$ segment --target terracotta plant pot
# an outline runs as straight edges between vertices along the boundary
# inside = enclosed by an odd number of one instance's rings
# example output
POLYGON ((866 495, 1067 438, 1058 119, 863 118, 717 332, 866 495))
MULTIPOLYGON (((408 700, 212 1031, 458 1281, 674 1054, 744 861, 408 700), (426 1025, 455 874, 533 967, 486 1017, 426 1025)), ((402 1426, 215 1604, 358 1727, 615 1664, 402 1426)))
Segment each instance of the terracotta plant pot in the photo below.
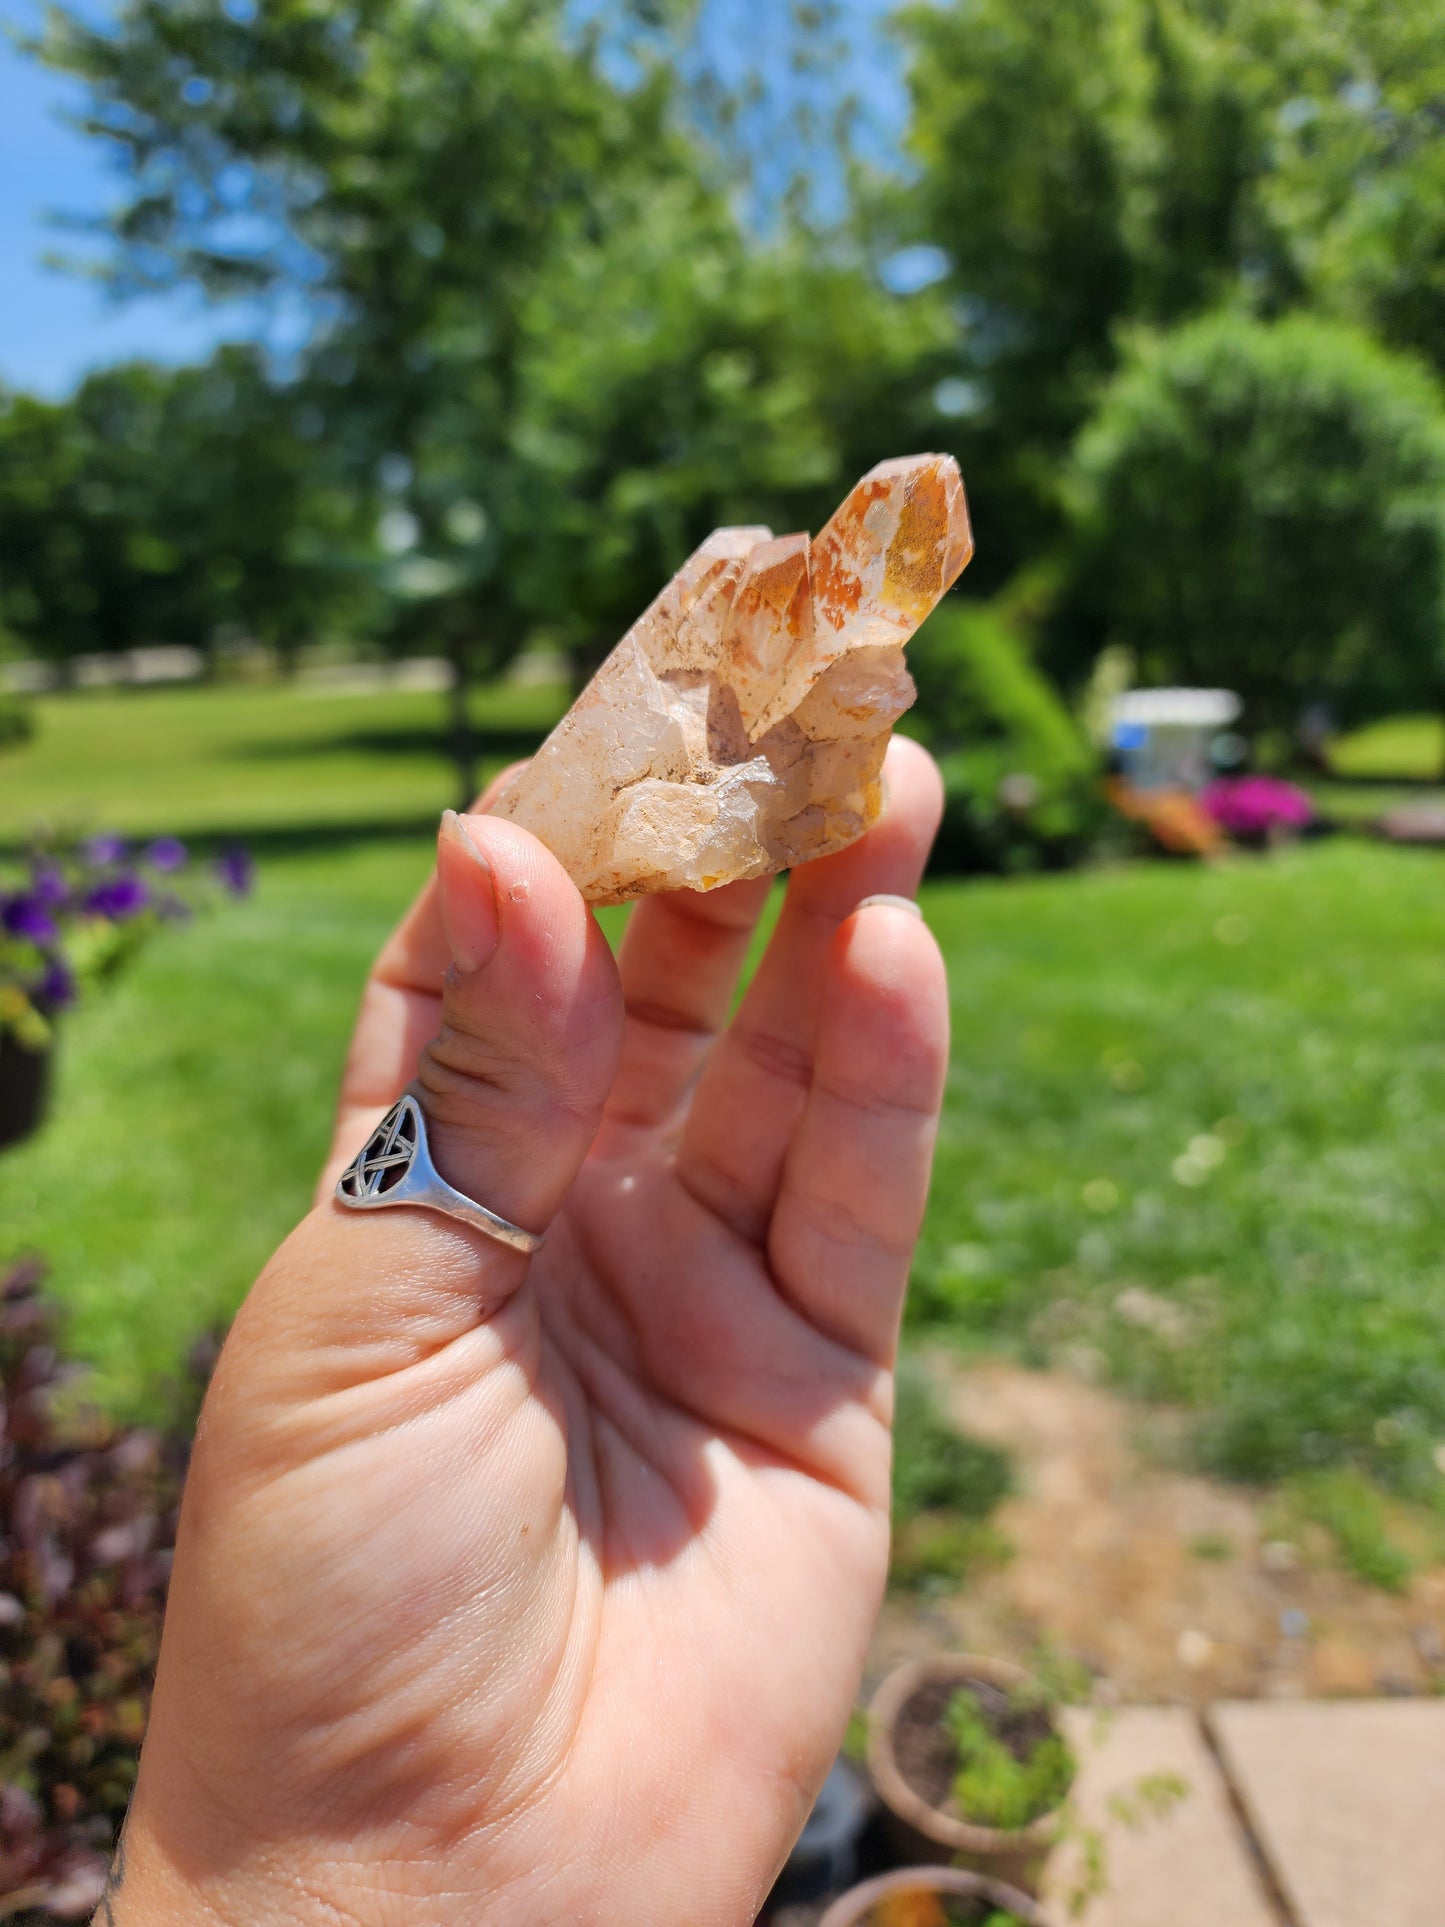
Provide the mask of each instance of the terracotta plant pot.
MULTIPOLYGON (((937 1900, 953 1897, 972 1899, 977 1902, 980 1921, 996 1910, 1013 1914, 1024 1927, 1050 1927, 1036 1903, 1020 1891, 1000 1881, 966 1871, 939 1867, 922 1867, 894 1871, 864 1883, 839 1898, 823 1917, 818 1927, 872 1927, 871 1916, 880 1903, 937 1900)), ((926 1918, 920 1905, 919 1918, 926 1918)))
POLYGON ((11 1031, 0 1027, 0 1149, 19 1142, 31 1135, 43 1120, 47 1104, 52 1053, 50 1049, 33 1051, 20 1044, 11 1031))
POLYGON ((870 1706, 867 1761, 874 1786, 886 1810, 891 1838, 900 1858, 908 1862, 953 1863, 1006 1880, 1034 1893, 1046 1858, 1058 1834, 1059 1814, 1044 1814, 1024 1829, 1006 1831, 974 1824, 924 1797, 905 1777, 898 1762, 897 1741, 919 1703, 945 1702, 958 1687, 975 1683, 1007 1694, 1030 1682, 1029 1674, 1007 1662, 974 1655, 949 1655, 907 1663, 885 1678, 870 1706))

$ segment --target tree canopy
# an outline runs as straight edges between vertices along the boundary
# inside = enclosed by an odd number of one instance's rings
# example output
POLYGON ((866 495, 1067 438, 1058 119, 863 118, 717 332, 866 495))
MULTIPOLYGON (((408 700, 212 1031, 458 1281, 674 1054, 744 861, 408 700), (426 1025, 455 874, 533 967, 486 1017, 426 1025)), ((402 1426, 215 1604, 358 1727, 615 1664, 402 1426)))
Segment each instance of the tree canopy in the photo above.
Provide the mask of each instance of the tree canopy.
POLYGON ((105 224, 109 270, 122 287, 192 283, 221 296, 241 290, 305 300, 318 323, 304 360, 310 398, 329 442, 350 456, 358 488, 389 476, 394 529, 415 526, 391 575, 403 617, 425 604, 433 644, 495 662, 517 647, 529 617, 510 540, 525 520, 533 467, 519 443, 527 404, 521 390, 550 276, 600 254, 664 203, 706 219, 709 193, 694 153, 669 127, 664 70, 639 71, 624 86, 604 72, 597 34, 573 34, 554 0, 487 0, 462 8, 378 0, 322 11, 301 0, 242 7, 204 0, 180 10, 162 0, 132 0, 100 30, 75 15, 53 14, 45 54, 88 82, 89 127, 115 145, 128 196, 105 224))

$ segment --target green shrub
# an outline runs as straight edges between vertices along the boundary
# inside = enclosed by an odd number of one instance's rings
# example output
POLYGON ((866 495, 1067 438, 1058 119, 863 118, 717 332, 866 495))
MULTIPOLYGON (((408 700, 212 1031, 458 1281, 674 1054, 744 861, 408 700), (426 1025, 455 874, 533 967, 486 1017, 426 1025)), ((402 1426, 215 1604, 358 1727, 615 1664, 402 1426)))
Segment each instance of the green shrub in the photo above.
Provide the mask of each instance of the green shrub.
POLYGON ((34 714, 30 707, 13 697, 0 693, 0 751, 25 743, 33 737, 35 729, 34 714))
POLYGON ((1102 815, 1094 757, 1084 734, 1051 684, 1032 661, 1024 641, 997 604, 945 603, 910 644, 909 659, 920 697, 905 726, 937 754, 945 780, 945 816, 934 858, 937 868, 958 871, 1008 871, 1056 866, 1077 859, 1102 815))
POLYGON ((1268 324, 1226 311, 1136 342, 1077 445, 1072 480, 1076 545, 1055 624, 1055 666, 1069 677, 1081 676, 1103 643, 1134 650, 1142 683, 1223 684, 1243 694, 1249 727, 1292 727, 1304 702, 1323 696, 1345 715, 1415 708, 1435 713, 1445 692, 1445 410, 1438 385, 1423 368, 1346 327, 1300 314, 1268 324))

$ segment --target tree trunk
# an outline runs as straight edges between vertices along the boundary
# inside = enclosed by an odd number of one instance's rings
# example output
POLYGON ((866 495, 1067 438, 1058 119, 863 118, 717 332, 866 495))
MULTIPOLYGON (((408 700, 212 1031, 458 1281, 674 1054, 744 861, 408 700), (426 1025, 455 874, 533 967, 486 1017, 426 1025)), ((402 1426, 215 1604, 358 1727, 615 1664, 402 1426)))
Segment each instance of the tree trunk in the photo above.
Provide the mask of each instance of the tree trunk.
POLYGON ((566 649, 569 688, 571 700, 575 701, 607 656, 617 639, 613 637, 610 641, 604 636, 566 649))
POLYGON ((461 811, 469 810, 478 792, 477 748, 469 714, 468 701, 471 667, 466 643, 458 638, 450 642, 447 651, 452 673, 448 701, 449 737, 456 778, 458 800, 456 806, 461 811))

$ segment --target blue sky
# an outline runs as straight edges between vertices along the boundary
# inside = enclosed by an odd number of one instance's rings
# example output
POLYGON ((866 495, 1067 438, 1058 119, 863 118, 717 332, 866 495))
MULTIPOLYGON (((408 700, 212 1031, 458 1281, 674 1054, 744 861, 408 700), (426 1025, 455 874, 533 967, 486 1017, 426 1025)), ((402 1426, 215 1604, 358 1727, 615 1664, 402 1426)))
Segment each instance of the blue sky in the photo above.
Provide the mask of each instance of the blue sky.
MULTIPOLYGON (((137 354, 177 361, 204 352, 217 340, 239 330, 235 316, 225 319, 189 300, 148 300, 117 308, 92 283, 41 265, 41 255, 68 240, 46 226, 46 211, 91 212, 104 207, 115 192, 99 147, 64 125, 59 116, 75 91, 22 56, 8 33, 0 42, 0 382, 47 395, 63 394, 88 369, 137 354)), ((40 9, 26 0, 0 0, 0 21, 12 32, 34 26, 40 9)))
MULTIPOLYGON (((12 36, 35 27, 41 10, 35 0, 0 0, 0 119, 0 383, 49 396, 63 395, 86 371, 134 355, 174 361, 203 355, 219 340, 255 333, 255 317, 242 310, 215 310, 191 297, 147 298, 117 306, 93 283, 43 264, 44 252, 77 243, 46 225, 47 212, 96 213, 117 195, 103 149, 64 124, 63 113, 76 99, 75 89, 19 53, 12 36)), ((881 55, 876 24, 891 0, 844 0, 856 23, 848 81, 867 97, 871 126, 886 129, 902 118, 902 91, 896 63, 881 55)), ((708 0, 707 10, 722 47, 749 0, 708 0)))

